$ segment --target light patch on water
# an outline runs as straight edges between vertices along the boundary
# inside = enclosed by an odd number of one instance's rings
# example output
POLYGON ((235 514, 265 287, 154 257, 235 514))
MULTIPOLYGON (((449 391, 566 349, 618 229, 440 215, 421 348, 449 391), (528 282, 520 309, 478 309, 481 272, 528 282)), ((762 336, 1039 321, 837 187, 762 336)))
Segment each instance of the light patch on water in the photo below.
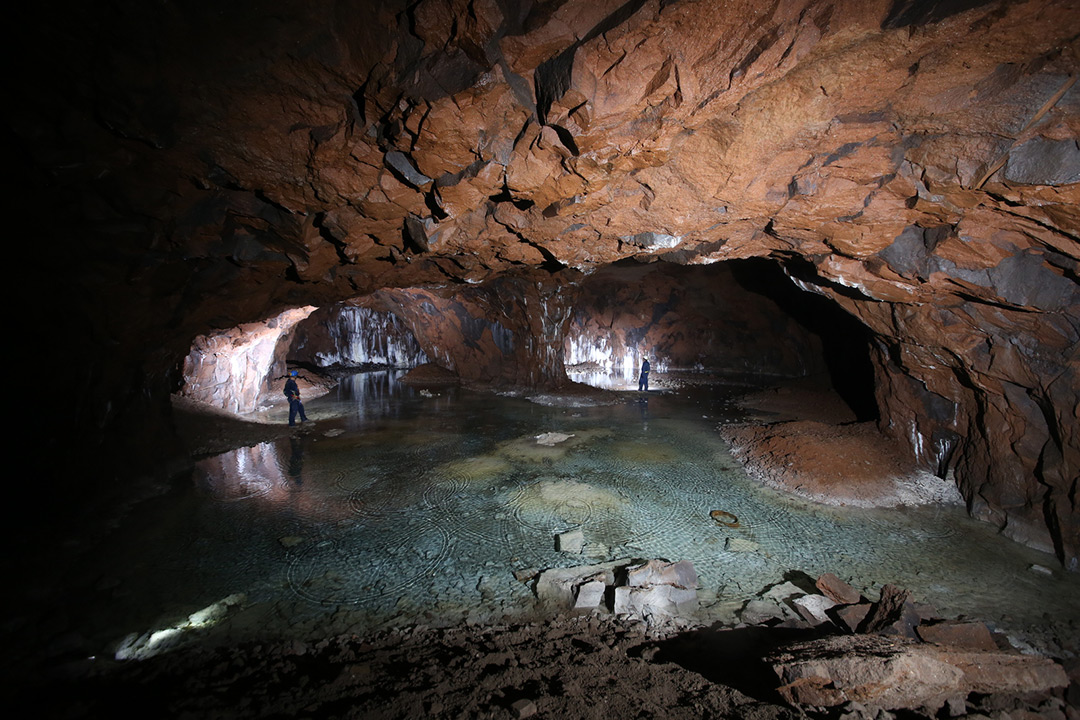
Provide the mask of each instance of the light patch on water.
POLYGON ((507 459, 495 456, 480 456, 447 463, 437 470, 438 474, 453 478, 459 477, 468 481, 477 481, 489 479, 509 471, 512 466, 507 459))
POLYGON ((561 480, 546 479, 529 489, 522 502, 523 508, 535 505, 556 506, 560 507, 569 504, 587 504, 596 509, 615 510, 623 505, 623 500, 603 489, 573 479, 561 480))
POLYGON ((624 441, 612 444, 612 451, 627 461, 646 463, 666 463, 678 459, 678 453, 668 445, 646 440, 640 440, 635 442, 624 441))

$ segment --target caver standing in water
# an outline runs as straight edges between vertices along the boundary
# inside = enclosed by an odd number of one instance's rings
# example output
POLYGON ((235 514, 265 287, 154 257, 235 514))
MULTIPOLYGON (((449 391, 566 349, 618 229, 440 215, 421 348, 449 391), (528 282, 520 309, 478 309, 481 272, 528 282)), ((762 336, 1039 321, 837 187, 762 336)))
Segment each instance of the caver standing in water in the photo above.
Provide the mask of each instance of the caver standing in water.
POLYGON ((285 384, 284 389, 284 394, 288 399, 290 407, 289 420, 289 426, 295 426, 295 415, 299 414, 301 422, 305 422, 309 419, 306 416, 303 405, 300 399, 300 393, 296 381, 298 374, 297 370, 293 370, 285 384))
POLYGON ((639 382, 638 391, 648 391, 648 381, 650 369, 650 364, 647 358, 643 360, 643 361, 639 378, 639 382))

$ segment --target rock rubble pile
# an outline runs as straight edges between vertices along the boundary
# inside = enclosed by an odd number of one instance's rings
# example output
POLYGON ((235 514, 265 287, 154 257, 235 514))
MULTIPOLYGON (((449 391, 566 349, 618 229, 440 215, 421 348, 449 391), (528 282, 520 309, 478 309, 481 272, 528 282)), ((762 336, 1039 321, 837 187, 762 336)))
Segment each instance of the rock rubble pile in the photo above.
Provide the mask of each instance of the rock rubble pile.
POLYGON ((740 617, 744 624, 789 629, 813 629, 825 636, 781 647, 764 658, 779 679, 778 693, 786 702, 805 711, 827 712, 832 708, 846 708, 844 718, 880 718, 882 711, 920 711, 931 717, 958 717, 989 710, 1002 711, 1003 697, 1024 699, 1013 704, 1021 717, 1034 712, 1041 717, 1076 717, 1075 706, 1066 714, 1066 696, 1075 703, 1078 698, 1076 678, 1071 679, 1063 667, 1049 658, 1020 653, 1004 634, 996 633, 980 621, 943 619, 932 606, 914 601, 910 592, 889 583, 881 588, 879 600, 872 602, 832 573, 818 577, 811 592, 790 580, 771 587, 746 604, 740 617))

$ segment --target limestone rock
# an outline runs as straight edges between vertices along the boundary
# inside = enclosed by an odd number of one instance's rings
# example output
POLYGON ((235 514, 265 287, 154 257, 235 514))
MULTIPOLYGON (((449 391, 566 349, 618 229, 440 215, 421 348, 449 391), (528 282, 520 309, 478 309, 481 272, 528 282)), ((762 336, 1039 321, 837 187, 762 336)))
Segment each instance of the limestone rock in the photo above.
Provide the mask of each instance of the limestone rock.
POLYGON ((630 615, 644 617, 655 615, 673 616, 697 606, 697 592, 693 589, 664 585, 653 585, 648 587, 634 586, 621 586, 615 588, 613 611, 618 615, 630 615))
POLYGON ((769 625, 789 619, 794 615, 792 611, 772 601, 756 599, 747 602, 740 612, 740 620, 747 625, 769 625))
POLYGON ((794 599, 792 603, 800 616, 812 626, 816 626, 832 622, 826 612, 838 603, 823 595, 815 595, 809 594, 794 599))
POLYGON ((921 621, 917 610, 911 600, 909 591, 887 583, 882 589, 879 601, 873 605, 864 622, 862 632, 877 633, 915 638, 915 628, 921 621))
POLYGON ((837 623, 848 630, 846 631, 856 633, 873 607, 870 602, 856 604, 843 606, 835 608, 833 613, 839 622, 837 623))
POLYGON ((598 564, 567 568, 553 568, 542 571, 537 578, 535 592, 540 602, 558 608, 571 608, 575 604, 579 586, 596 581, 602 582, 605 586, 615 585, 615 569, 624 566, 630 561, 622 560, 598 564))
POLYGON ((519 720, 535 716, 538 711, 535 702, 529 699, 524 698, 514 701, 511 705, 519 720))
POLYGON ((603 601, 607 585, 601 580, 592 580, 581 584, 576 587, 576 592, 574 606, 575 610, 598 608, 603 601))
POLYGON ((628 567, 626 571, 626 584, 631 587, 645 587, 663 585, 694 590, 698 587, 697 576, 691 562, 683 561, 672 563, 657 559, 652 559, 641 565, 628 567))

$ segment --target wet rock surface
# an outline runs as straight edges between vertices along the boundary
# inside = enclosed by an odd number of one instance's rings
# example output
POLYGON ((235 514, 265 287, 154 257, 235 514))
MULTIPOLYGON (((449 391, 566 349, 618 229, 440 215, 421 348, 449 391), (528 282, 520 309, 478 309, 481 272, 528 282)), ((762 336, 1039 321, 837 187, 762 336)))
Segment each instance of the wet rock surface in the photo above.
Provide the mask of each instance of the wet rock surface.
POLYGON ((708 368, 714 372, 753 373, 796 377, 825 371, 821 338, 784 310, 800 294, 784 276, 766 263, 747 262, 685 267, 664 263, 623 263, 595 271, 581 282, 565 341, 567 363, 633 367, 635 373, 646 356, 655 368, 708 368), (774 288, 783 300, 778 302, 761 294, 760 285, 774 288))

